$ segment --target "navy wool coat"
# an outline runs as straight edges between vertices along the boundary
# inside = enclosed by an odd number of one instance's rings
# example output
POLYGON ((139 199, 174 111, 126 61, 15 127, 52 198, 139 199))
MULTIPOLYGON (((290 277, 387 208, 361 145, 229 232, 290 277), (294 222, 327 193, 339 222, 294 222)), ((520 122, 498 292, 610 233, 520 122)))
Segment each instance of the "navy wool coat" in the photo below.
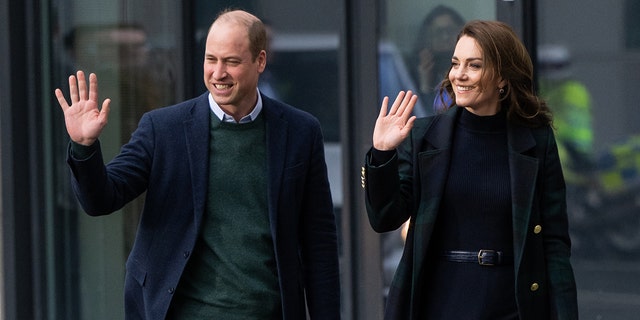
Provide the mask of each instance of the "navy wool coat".
MULTIPOLYGON (((511 182, 516 302, 521 320, 578 319, 576 286, 570 260, 570 245, 565 196, 565 185, 553 132, 550 126, 533 129, 509 123, 507 128, 510 178, 511 182)), ((425 286, 422 271, 426 263, 426 253, 439 209, 450 162, 451 143, 456 121, 463 108, 455 107, 438 116, 417 119, 409 136, 398 149, 397 156, 381 166, 370 166, 370 154, 367 155, 363 173, 367 211, 371 226, 379 233, 394 230, 410 218, 409 229, 403 254, 390 289, 385 315, 385 319, 420 319, 418 312, 421 301, 436 293, 425 286)))
MULTIPOLYGON (((207 199, 210 131, 210 107, 206 93, 198 97, 172 106, 150 111, 144 115, 128 143, 123 146, 119 154, 105 166, 100 150, 85 160, 74 159, 70 152, 67 161, 72 173, 72 187, 84 210, 90 215, 103 215, 111 213, 146 191, 145 204, 132 250, 126 262, 125 311, 127 319, 165 319, 174 292, 196 243, 207 199)), ((306 319, 306 307, 313 319, 339 319, 340 300, 336 226, 325 163, 322 134, 318 121, 308 114, 263 95, 263 114, 266 124, 268 199, 268 211, 278 273, 284 319, 306 319)))

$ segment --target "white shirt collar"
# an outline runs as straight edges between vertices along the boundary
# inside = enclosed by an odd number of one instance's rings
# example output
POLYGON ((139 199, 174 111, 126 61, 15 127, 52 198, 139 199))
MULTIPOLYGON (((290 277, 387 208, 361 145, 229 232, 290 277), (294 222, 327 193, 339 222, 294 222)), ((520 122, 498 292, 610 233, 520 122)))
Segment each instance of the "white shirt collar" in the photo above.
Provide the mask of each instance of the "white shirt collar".
POLYGON ((234 118, 230 115, 226 114, 214 100, 210 92, 208 95, 208 98, 211 110, 215 114, 217 118, 224 122, 238 123, 245 123, 250 122, 255 120, 260 113, 262 109, 263 105, 261 95, 258 89, 256 89, 258 96, 257 102, 251 113, 247 115, 240 119, 240 121, 236 122, 234 118))

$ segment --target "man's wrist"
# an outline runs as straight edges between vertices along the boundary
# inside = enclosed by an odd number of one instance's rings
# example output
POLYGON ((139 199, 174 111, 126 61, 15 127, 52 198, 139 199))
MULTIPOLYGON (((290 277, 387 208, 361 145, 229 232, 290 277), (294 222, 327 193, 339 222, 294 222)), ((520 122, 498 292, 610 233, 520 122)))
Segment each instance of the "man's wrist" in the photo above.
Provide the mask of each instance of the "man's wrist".
POLYGON ((94 154, 97 148, 97 145, 95 140, 92 144, 88 145, 81 144, 74 141, 71 141, 71 154, 75 159, 79 159, 80 160, 89 158, 90 156, 94 154))

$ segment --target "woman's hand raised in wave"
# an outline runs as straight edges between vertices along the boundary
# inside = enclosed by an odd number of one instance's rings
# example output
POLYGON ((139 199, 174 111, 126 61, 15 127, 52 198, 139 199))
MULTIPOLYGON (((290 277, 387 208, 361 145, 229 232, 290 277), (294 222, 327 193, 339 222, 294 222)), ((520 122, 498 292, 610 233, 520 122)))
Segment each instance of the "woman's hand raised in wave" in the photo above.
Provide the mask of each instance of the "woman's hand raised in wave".
POLYGON ((386 151, 395 149, 408 135, 415 121, 416 117, 411 115, 414 106, 418 97, 410 91, 400 91, 387 114, 387 109, 389 98, 384 96, 379 115, 376 121, 373 134, 373 147, 378 150, 386 151))

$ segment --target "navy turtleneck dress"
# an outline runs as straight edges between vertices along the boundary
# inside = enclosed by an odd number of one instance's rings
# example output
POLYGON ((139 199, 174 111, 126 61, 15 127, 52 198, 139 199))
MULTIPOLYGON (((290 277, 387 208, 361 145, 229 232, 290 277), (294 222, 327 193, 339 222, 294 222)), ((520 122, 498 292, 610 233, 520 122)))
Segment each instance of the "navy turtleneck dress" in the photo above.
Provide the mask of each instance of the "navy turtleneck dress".
POLYGON ((514 267, 512 263, 498 266, 485 266, 474 263, 451 262, 442 257, 442 252, 451 250, 476 251, 483 249, 500 250, 512 256, 513 248, 511 194, 508 158, 506 112, 502 111, 492 116, 478 116, 464 109, 456 123, 451 153, 451 163, 441 205, 429 248, 424 287, 427 298, 423 305, 423 319, 517 319, 514 267))

